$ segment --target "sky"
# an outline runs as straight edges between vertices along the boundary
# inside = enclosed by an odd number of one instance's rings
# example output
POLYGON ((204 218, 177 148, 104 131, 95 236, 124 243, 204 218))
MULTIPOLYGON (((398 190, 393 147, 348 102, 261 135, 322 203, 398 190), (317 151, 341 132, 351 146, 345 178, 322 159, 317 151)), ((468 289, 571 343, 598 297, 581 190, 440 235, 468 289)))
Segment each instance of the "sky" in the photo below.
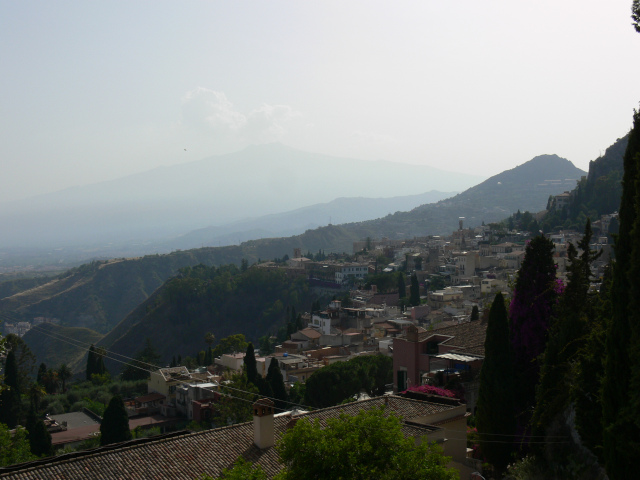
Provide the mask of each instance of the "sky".
POLYGON ((583 169, 630 129, 633 111, 640 103, 640 36, 630 25, 631 0, 549 0, 367 1, 117 1, 104 2, 0 0, 0 202, 116 178, 162 166, 199 160, 208 156, 236 151, 250 145, 277 141, 302 150, 344 157, 421 164, 488 177, 542 154, 559 154, 583 169))

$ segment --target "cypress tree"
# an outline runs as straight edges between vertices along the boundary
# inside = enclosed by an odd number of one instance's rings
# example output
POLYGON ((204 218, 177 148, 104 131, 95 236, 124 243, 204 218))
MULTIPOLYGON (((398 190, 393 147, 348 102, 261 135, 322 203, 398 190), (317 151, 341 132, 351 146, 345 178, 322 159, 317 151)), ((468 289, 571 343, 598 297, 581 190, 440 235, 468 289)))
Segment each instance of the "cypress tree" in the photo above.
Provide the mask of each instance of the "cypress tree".
MULTIPOLYGON (((567 251, 568 258, 567 275, 568 282, 559 301, 554 323, 549 332, 549 336, 541 367, 540 380, 536 393, 536 405, 532 421, 533 435, 543 435, 547 433, 547 428, 555 419, 567 414, 567 410, 574 398, 573 389, 578 388, 575 378, 578 372, 579 360, 589 339, 589 332, 595 327, 593 319, 595 315, 594 296, 589 294, 592 261, 600 256, 600 252, 591 252, 589 246, 592 235, 590 220, 586 221, 584 236, 578 244, 583 253, 579 255, 573 244, 569 244, 567 251)), ((559 464, 565 463, 564 452, 556 454, 557 449, 545 447, 545 457, 559 464)), ((537 444, 539 454, 544 452, 541 444, 537 444)))
POLYGON ((514 445, 507 441, 512 438, 516 430, 516 424, 514 414, 514 378, 512 350, 509 335, 508 318, 503 296, 499 292, 494 299, 490 310, 485 341, 485 356, 480 374, 480 382, 476 416, 476 421, 483 453, 499 472, 503 472, 510 460, 514 445))
POLYGON ((470 319, 470 321, 475 321, 479 320, 479 310, 477 305, 474 305, 472 308, 470 319))
POLYGON ((400 271, 397 275, 397 282, 398 286, 399 298, 405 298, 406 296, 406 286, 405 282, 404 273, 400 271))
POLYGON ((88 354, 87 358, 86 369, 86 379, 91 381, 91 376, 95 371, 95 365, 96 361, 95 352, 95 348, 93 344, 91 344, 88 354))
POLYGON ((556 298, 556 267, 553 260, 554 244, 541 235, 536 237, 527 245, 524 258, 518 274, 509 311, 510 333, 514 359, 514 374, 516 382, 515 405, 519 428, 523 433, 529 424, 533 407, 535 403, 535 390, 539 377, 539 358, 546 346, 547 331, 551 323, 552 311, 556 298))
POLYGON ((106 445, 130 440, 132 436, 129 426, 129 420, 122 398, 118 395, 112 397, 104 413, 102 422, 100 427, 101 437, 101 445, 106 445))
POLYGON ((42 385, 42 379, 45 374, 46 374, 47 370, 46 364, 45 363, 41 363, 38 370, 36 380, 36 382, 42 385))
POLYGON ((273 392, 273 395, 276 399, 276 408, 285 409, 285 404, 283 401, 287 401, 287 394, 282 374, 279 367, 278 360, 272 359, 267 372, 266 380, 273 392))
POLYGON ((4 388, 0 394, 0 423, 6 424, 9 428, 13 428, 20 423, 22 415, 21 394, 19 384, 19 377, 17 364, 14 350, 10 350, 7 356, 5 364, 4 381, 4 388))
POLYGON ((639 404, 636 398, 640 393, 640 373, 631 369, 632 362, 637 362, 640 357, 639 307, 640 303, 640 279, 634 276, 640 274, 640 230, 638 210, 638 203, 640 156, 640 111, 635 111, 634 122, 623 161, 624 167, 622 196, 619 212, 619 230, 615 244, 616 261, 614 265, 611 297, 613 308, 606 335, 605 375, 603 381, 603 449, 607 473, 612 480, 631 478, 635 475, 635 462, 640 430, 636 408, 639 404))
POLYGON ((34 406, 32 405, 28 413, 26 425, 27 433, 27 437, 29 441, 31 452, 38 457, 45 456, 53 455, 52 438, 45 425, 43 420, 37 418, 36 412, 34 406))
POLYGON ((256 382, 256 378, 258 377, 257 366, 253 344, 250 342, 247 347, 246 353, 244 359, 244 363, 246 370, 247 377, 248 381, 255 384, 256 382))
POLYGON ((412 306, 416 306, 420 305, 419 282, 415 273, 411 275, 410 296, 410 302, 412 306))

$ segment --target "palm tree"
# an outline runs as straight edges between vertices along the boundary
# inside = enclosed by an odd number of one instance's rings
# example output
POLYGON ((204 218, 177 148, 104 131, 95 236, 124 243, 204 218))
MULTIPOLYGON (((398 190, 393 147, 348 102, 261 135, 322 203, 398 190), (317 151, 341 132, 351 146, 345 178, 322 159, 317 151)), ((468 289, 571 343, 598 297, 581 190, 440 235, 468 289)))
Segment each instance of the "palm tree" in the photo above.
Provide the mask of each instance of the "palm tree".
POLYGON ((64 363, 59 367, 58 372, 58 377, 62 383, 62 392, 63 394, 66 390, 66 381, 72 377, 72 372, 68 366, 66 366, 68 365, 64 363))
POLYGON ((207 343, 210 348, 212 344, 215 340, 215 334, 214 336, 211 332, 207 332, 205 335, 205 343, 207 343))

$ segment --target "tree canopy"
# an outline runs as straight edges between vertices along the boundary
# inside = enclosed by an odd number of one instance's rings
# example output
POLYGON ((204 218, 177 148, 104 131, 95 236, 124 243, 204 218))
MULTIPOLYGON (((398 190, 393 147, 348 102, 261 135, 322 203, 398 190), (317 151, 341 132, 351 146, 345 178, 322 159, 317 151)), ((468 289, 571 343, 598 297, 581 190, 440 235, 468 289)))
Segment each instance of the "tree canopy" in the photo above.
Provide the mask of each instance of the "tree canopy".
POLYGON ((298 421, 294 427, 286 432, 276 447, 285 469, 276 477, 281 480, 314 479, 330 480, 409 479, 453 480, 459 478, 458 473, 446 467, 449 458, 443 456, 441 448, 435 445, 424 442, 417 445, 413 438, 405 438, 402 432, 402 424, 400 418, 393 414, 385 414, 384 408, 364 410, 353 416, 343 414, 339 418, 327 420, 326 428, 317 420, 312 422, 304 418, 298 421))
POLYGON ((118 395, 112 397, 104 413, 102 422, 100 427, 101 437, 100 439, 101 445, 106 445, 130 440, 132 436, 129 426, 129 420, 122 398, 118 395))

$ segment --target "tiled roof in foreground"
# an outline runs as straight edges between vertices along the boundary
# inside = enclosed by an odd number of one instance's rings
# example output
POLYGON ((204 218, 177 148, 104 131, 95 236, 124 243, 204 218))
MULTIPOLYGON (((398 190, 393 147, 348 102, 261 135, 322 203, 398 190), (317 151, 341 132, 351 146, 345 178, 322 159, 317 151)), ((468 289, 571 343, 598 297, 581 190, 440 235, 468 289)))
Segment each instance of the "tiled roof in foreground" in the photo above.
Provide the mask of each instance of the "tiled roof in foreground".
MULTIPOLYGON (((217 477, 223 469, 230 467, 240 455, 250 462, 260 464, 270 477, 276 474, 281 468, 275 448, 260 449, 253 444, 254 435, 253 421, 196 433, 176 433, 154 438, 138 440, 78 453, 70 454, 20 465, 16 467, 0 468, 0 478, 44 480, 64 480, 85 478, 98 479, 126 479, 137 480, 166 479, 197 479, 206 474, 217 477)), ((456 408, 451 406, 424 402, 393 396, 375 398, 310 412, 301 417, 313 419, 318 418, 323 424, 330 418, 338 418, 340 414, 355 415, 361 410, 387 405, 385 411, 395 412, 407 421, 456 408)), ((287 415, 274 417, 274 426, 276 442, 286 429, 291 417, 287 415)), ((403 427, 407 436, 425 435, 435 429, 412 424, 403 427)))

